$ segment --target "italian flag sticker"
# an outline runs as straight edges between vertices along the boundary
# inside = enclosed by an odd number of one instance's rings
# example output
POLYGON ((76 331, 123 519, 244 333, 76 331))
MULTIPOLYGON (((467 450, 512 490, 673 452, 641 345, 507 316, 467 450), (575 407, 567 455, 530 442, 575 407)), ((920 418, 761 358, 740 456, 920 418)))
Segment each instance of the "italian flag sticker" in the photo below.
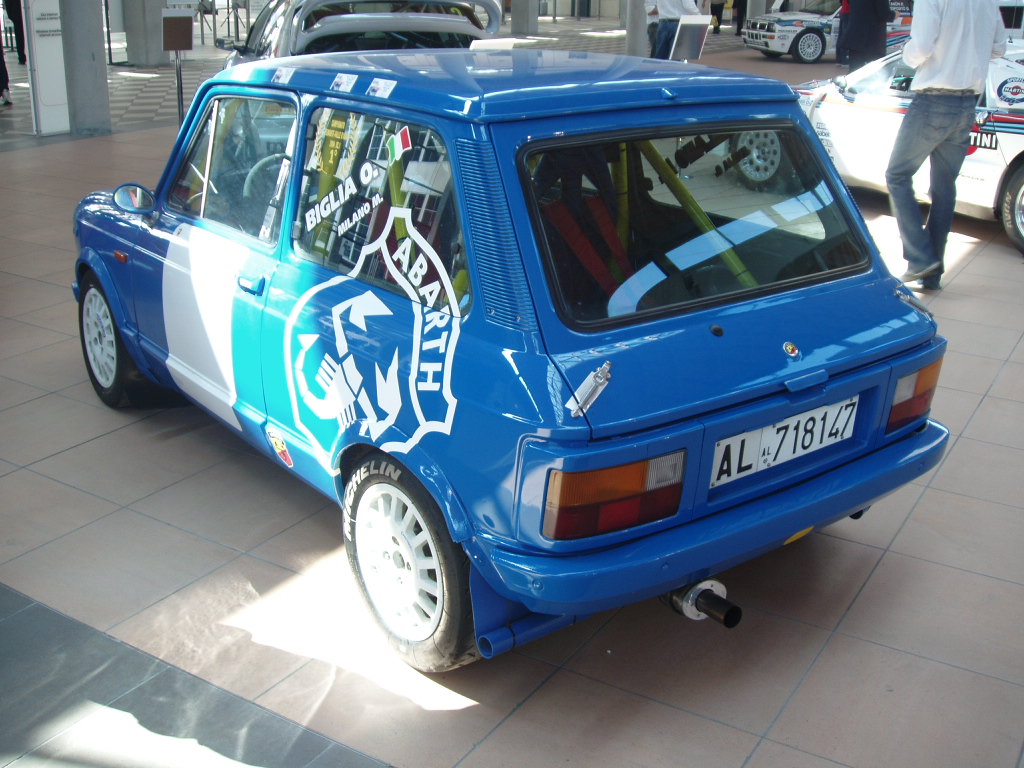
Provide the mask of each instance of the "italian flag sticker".
POLYGON ((387 147, 389 158, 389 164, 393 163, 401 157, 405 152, 411 148, 411 140, 409 128, 406 126, 388 140, 387 147))

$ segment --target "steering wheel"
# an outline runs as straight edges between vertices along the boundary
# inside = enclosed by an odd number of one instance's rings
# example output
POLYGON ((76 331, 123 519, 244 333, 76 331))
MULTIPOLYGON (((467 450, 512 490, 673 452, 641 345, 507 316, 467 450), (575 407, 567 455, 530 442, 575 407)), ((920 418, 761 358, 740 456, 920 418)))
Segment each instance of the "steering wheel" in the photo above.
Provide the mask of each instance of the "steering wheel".
POLYGON ((243 199, 250 198, 253 194, 256 181, 263 172, 274 163, 279 163, 286 157, 285 153, 274 153, 263 158, 255 163, 248 172, 243 183, 242 192, 243 199))

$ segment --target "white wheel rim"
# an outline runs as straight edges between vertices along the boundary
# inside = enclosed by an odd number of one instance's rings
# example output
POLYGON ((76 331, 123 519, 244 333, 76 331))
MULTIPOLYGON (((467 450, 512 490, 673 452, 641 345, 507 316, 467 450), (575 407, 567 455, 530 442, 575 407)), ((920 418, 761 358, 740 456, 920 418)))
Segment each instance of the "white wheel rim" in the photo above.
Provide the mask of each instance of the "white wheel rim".
POLYGON ((1024 237, 1024 185, 1018 191, 1013 201, 1012 208, 1012 219, 1017 232, 1020 236, 1024 237))
POLYGON ((802 56, 807 59, 815 59, 821 54, 821 40, 814 34, 805 34, 798 42, 798 49, 802 56))
POLYGON ((102 388, 106 389, 114 384, 117 368, 117 356, 115 330, 109 308, 103 296, 97 289, 90 288, 83 299, 82 316, 82 330, 85 351, 91 371, 102 388))
POLYGON ((443 612, 443 582, 435 543, 418 509, 404 492, 389 483, 376 483, 361 496, 356 512, 355 536, 358 567, 370 601, 386 627, 395 636, 410 642, 421 641, 431 636, 438 626, 443 612))
POLYGON ((761 182, 768 180, 777 173, 781 158, 781 145, 776 131, 750 131, 740 134, 739 145, 750 150, 749 155, 742 160, 740 164, 746 176, 754 181, 761 182))

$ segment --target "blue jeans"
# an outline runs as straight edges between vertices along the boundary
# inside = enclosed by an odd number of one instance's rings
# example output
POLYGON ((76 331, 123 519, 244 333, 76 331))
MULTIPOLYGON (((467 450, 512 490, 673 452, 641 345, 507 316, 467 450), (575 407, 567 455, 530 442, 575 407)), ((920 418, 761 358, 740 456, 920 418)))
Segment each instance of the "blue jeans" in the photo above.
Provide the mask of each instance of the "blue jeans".
POLYGON ((947 238, 952 225, 956 196, 955 184, 968 149, 970 131, 975 121, 976 95, 963 95, 915 93, 898 133, 886 173, 892 213, 896 219, 903 244, 904 254, 911 271, 919 271, 937 262, 940 268, 923 279, 923 286, 937 289, 943 269, 943 258, 947 238), (930 160, 930 210, 926 222, 923 217, 913 189, 913 177, 926 159, 930 160))
POLYGON ((664 59, 669 59, 678 26, 678 20, 660 20, 658 24, 655 47, 653 54, 653 58, 664 59))

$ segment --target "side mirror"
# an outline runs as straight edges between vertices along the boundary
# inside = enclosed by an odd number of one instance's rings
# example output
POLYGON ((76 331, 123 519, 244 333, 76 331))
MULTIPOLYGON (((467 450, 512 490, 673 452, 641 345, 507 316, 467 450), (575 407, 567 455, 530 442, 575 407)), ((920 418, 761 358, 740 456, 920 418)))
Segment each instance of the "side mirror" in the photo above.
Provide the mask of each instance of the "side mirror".
POLYGON ((833 78, 832 82, 840 93, 845 92, 848 86, 846 76, 840 75, 833 78))
POLYGON ((231 38, 215 38, 215 47, 221 50, 232 52, 241 52, 245 47, 239 45, 231 38))
POLYGON ((909 92, 913 78, 912 76, 895 76, 890 84, 890 89, 902 92, 909 92))
POLYGON ((137 184, 125 184, 116 188, 113 193, 114 204, 125 212, 137 214, 152 214, 155 209, 155 196, 149 189, 137 184))

